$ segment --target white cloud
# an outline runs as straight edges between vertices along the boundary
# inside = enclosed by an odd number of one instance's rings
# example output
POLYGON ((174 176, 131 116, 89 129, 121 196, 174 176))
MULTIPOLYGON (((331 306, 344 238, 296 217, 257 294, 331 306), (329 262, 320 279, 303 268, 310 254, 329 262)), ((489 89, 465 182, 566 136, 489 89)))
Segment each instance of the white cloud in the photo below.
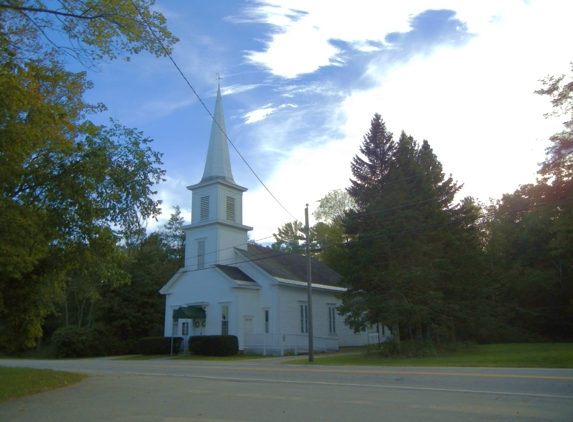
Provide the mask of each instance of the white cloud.
POLYGON ((301 74, 314 72, 321 67, 331 65, 338 62, 336 58, 339 50, 329 43, 320 30, 308 24, 305 20, 293 22, 285 26, 285 31, 273 35, 264 52, 249 52, 246 57, 251 63, 263 66, 270 69, 273 74, 287 78, 294 78, 301 74))
POLYGON ((244 119, 245 117, 245 123, 248 124, 254 123, 261 120, 265 119, 268 115, 273 113, 278 109, 275 107, 273 107, 269 104, 260 109, 254 110, 250 112, 245 114, 244 119))
POLYGON ((510 0, 502 3, 492 0, 476 2, 459 2, 459 0, 438 0, 430 2, 421 0, 394 3, 390 6, 385 6, 376 0, 355 0, 350 8, 347 3, 318 0, 310 2, 306 0, 272 0, 259 2, 259 6, 246 9, 245 15, 255 21, 269 24, 274 27, 274 31, 266 41, 264 50, 247 52, 247 58, 250 62, 267 68, 272 74, 287 78, 294 78, 302 74, 311 73, 324 66, 342 64, 339 57, 340 51, 329 42, 333 40, 342 40, 354 45, 356 49, 363 51, 374 51, 373 47, 365 42, 370 41, 383 42, 386 35, 391 32, 404 32, 409 30, 409 18, 428 9, 449 9, 457 11, 457 17, 468 24, 469 31, 480 33, 495 16, 503 16, 517 8, 525 7, 520 0, 510 0))
MULTIPOLYGON (((568 73, 570 57, 564 56, 566 40, 573 39, 573 27, 568 22, 570 15, 562 8, 558 10, 544 2, 534 1, 528 5, 518 1, 508 1, 499 6, 497 2, 487 2, 483 9, 465 4, 456 9, 458 2, 432 2, 432 8, 441 5, 455 9, 462 20, 478 14, 468 22, 469 28, 479 29, 480 35, 462 49, 442 49, 425 58, 418 57, 392 68, 386 63, 372 63, 367 74, 378 83, 373 89, 352 93, 332 111, 333 124, 338 124, 343 134, 342 138, 315 147, 312 141, 276 158, 274 175, 266 185, 295 217, 302 220, 305 203, 309 203, 312 211, 316 201, 332 189, 348 186, 351 159, 358 151, 358 147, 374 113, 379 111, 397 139, 400 130, 405 130, 420 141, 427 138, 447 172, 465 186, 463 195, 471 195, 484 201, 507 192, 512 192, 521 184, 534 181, 550 135, 561 128, 557 120, 545 120, 542 115, 550 109, 549 101, 532 93, 540 86, 538 80, 549 74, 568 73)), ((256 226, 252 238, 262 238, 276 231, 277 227, 292 219, 262 188, 252 187, 245 200, 245 223, 256 226)), ((306 4, 291 1, 280 4, 303 8, 306 4)))
POLYGON ((292 108, 296 108, 297 106, 293 104, 282 104, 277 107, 273 107, 269 104, 261 108, 244 114, 245 124, 251 124, 263 120, 268 116, 276 112, 277 110, 282 109, 289 107, 292 108))
POLYGON ((221 95, 226 96, 224 95, 229 95, 242 93, 245 92, 250 91, 262 85, 258 84, 252 84, 250 85, 236 85, 226 86, 222 87, 221 91, 221 95))
MULTIPOLYGON (((332 127, 339 129, 340 137, 326 142, 309 139, 305 145, 297 146, 287 136, 290 125, 312 125, 301 110, 288 116, 288 120, 279 118, 280 99, 244 115, 247 123, 259 122, 272 115, 272 132, 265 124, 249 125, 249 134, 262 152, 273 151, 274 162, 254 163, 253 168, 272 167, 275 173, 264 180, 271 191, 296 218, 303 219, 305 203, 309 203, 312 213, 318 200, 330 190, 348 186, 351 159, 355 155, 375 111, 380 113, 396 136, 402 128, 419 140, 428 139, 447 172, 466 185, 464 194, 473 195, 483 200, 513 191, 519 184, 533 181, 549 136, 560 128, 558 124, 543 119, 542 114, 550 109, 549 102, 533 93, 539 86, 538 80, 546 75, 566 73, 572 58, 566 54, 568 41, 573 38, 573 28, 565 2, 532 0, 527 4, 520 0, 467 2, 418 0, 383 6, 381 2, 355 1, 351 7, 342 2, 297 0, 273 0, 270 6, 259 8, 258 20, 275 25, 277 32, 269 38, 265 49, 251 55, 251 59, 275 75, 292 78, 330 64, 339 52, 328 41, 336 38, 352 43, 359 49, 368 46, 367 40, 382 41, 388 32, 408 30, 408 18, 429 8, 456 10, 458 19, 467 22, 469 31, 480 35, 460 50, 442 49, 425 58, 416 57, 406 63, 372 62, 366 75, 377 84, 370 89, 349 94, 337 105, 317 103, 315 107, 331 107, 332 127), (309 13, 289 18, 287 9, 300 9, 309 13)), ((262 187, 251 184, 245 196, 244 223, 256 227, 251 238, 260 239, 269 236, 292 217, 280 207, 262 187)), ((183 183, 170 181, 173 185, 162 196, 167 221, 173 205, 178 204, 188 211, 191 197, 183 183)), ((329 84, 304 85, 302 79, 288 91, 285 86, 279 95, 296 97, 305 91, 314 93, 329 84)))

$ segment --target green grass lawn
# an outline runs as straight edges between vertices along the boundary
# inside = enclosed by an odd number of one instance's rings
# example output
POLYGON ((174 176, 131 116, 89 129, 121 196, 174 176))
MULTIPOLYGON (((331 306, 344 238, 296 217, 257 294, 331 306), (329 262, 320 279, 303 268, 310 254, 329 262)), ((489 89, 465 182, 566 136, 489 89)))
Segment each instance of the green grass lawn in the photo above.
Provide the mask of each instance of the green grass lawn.
POLYGON ((55 371, 47 369, 36 369, 26 368, 4 367, 0 366, 0 401, 6 400, 67 386, 77 383, 86 378, 86 375, 61 371, 55 371))
MULTIPOLYGON (((314 364, 327 365, 392 366, 422 366, 445 367, 515 367, 548 368, 573 368, 573 343, 536 343, 534 344, 507 344, 477 345, 461 351, 443 353, 433 357, 405 358, 392 358, 382 357, 374 351, 324 357, 316 354, 314 364)), ((308 360, 301 360, 289 361, 288 364, 308 364, 308 360)))
POLYGON ((165 358, 169 358, 171 356, 167 355, 129 355, 125 356, 121 356, 113 359, 116 360, 148 360, 165 358))

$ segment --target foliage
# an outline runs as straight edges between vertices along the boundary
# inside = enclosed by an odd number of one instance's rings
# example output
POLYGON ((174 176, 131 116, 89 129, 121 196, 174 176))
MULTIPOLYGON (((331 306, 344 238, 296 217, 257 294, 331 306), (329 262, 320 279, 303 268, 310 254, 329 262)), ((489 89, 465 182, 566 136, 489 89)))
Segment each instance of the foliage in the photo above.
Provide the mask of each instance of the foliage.
POLYGON ((490 237, 488 247, 493 273, 503 295, 499 298, 505 306, 505 313, 513 328, 521 338, 544 336, 555 339, 568 339, 573 331, 573 259, 572 250, 568 243, 571 230, 569 223, 572 209, 570 204, 551 201, 546 193, 552 189, 541 181, 534 185, 523 185, 514 193, 505 195, 490 208, 496 217, 489 223, 490 237))
POLYGON ((51 340, 56 349, 56 356, 61 358, 78 357, 92 356, 92 348, 95 342, 92 331, 86 328, 68 327, 62 327, 54 333, 51 340))
POLYGON ((137 339, 150 335, 151 331, 158 327, 163 327, 165 307, 164 299, 158 292, 161 288, 181 266, 180 258, 172 255, 172 248, 164 240, 161 231, 145 237, 136 242, 132 242, 127 248, 127 253, 131 261, 124 267, 130 278, 130 284, 118 286, 105 285, 100 288, 101 298, 95 310, 95 317, 97 321, 109 327, 115 332, 117 337, 123 341, 128 352, 134 352, 137 339))
MULTIPOLYGON (((138 354, 147 355, 166 355, 171 353, 172 341, 172 337, 148 337, 139 339, 136 349, 138 354)), ((183 338, 179 337, 173 337, 173 350, 176 354, 180 349, 183 338)))
POLYGON ((66 72, 55 64, 48 66, 30 65, 24 68, 4 63, 0 68, 0 86, 8 87, 0 95, 6 97, 0 101, 0 174, 1 186, 0 207, 5 222, 0 225, 0 291, 0 313, 3 317, 0 326, 0 346, 9 350, 18 347, 32 346, 41 334, 41 322, 51 310, 59 292, 68 288, 84 291, 87 298, 93 298, 96 293, 84 286, 105 283, 119 284, 127 280, 121 266, 125 257, 119 245, 119 235, 138 230, 141 220, 159 213, 158 201, 151 199, 153 185, 161 180, 164 173, 160 168, 160 155, 146 146, 150 141, 134 130, 125 128, 113 121, 110 127, 97 127, 81 118, 94 108, 83 103, 81 96, 87 85, 85 75, 66 72))
POLYGON ((181 211, 179 206, 175 206, 174 211, 165 225, 163 229, 159 231, 159 235, 166 248, 168 254, 168 258, 175 263, 178 263, 178 268, 184 266, 185 238, 185 232, 181 229, 185 222, 183 217, 181 215, 181 211))
POLYGON ((315 219, 332 225, 333 223, 340 222, 344 217, 346 212, 355 207, 355 204, 352 198, 345 190, 340 189, 336 189, 327 193, 324 197, 319 200, 319 205, 313 213, 315 219))
POLYGON ((239 347, 238 338, 232 335, 212 335, 210 336, 193 336, 189 338, 189 349, 192 354, 207 356, 230 356, 238 354, 239 347))
POLYGON ((17 368, 15 367, 0 367, 0 402, 37 393, 43 392, 62 387, 68 386, 81 381, 86 378, 86 375, 64 371, 56 371, 48 369, 17 368))
MULTIPOLYGON (((547 151, 548 156, 540 171, 543 176, 553 176, 559 182, 570 182, 573 172, 573 77, 569 76, 569 82, 564 74, 559 77, 549 76, 541 81, 543 87, 535 92, 540 95, 546 95, 550 97, 553 110, 551 113, 547 113, 545 117, 552 116, 565 116, 567 120, 563 124, 564 130, 553 135, 550 139, 554 144, 547 151)), ((572 65, 571 63, 573 73, 573 62, 572 65)))
POLYGON ((382 344, 380 348, 373 353, 381 357, 400 357, 404 358, 421 357, 429 357, 436 356, 438 353, 434 343, 430 341, 409 341, 405 342, 389 341, 382 344))
POLYGON ((68 55, 87 65, 92 65, 102 61, 123 57, 129 60, 129 55, 147 51, 159 57, 170 53, 174 44, 179 40, 166 28, 164 15, 152 9, 155 0, 143 0, 123 1, 119 0, 105 1, 58 0, 48 3, 32 0, 3 0, 0 4, 0 36, 8 41, 10 49, 18 52, 22 59, 28 60, 34 57, 68 55))
MULTIPOLYGON (((117 1, 101 2, 59 1, 46 4, 30 0, 5 0, 0 5, 0 210, 3 217, 0 229, 0 349, 11 352, 31 347, 42 334, 42 324, 46 316, 57 311, 59 301, 73 303, 77 326, 91 326, 93 305, 99 298, 99 286, 124 284, 128 279, 123 267, 128 259, 120 244, 121 237, 141 231, 141 221, 159 214, 159 202, 153 199, 153 186, 164 178, 159 155, 148 147, 149 140, 136 130, 127 128, 114 121, 107 127, 93 125, 86 117, 105 108, 102 104, 92 105, 83 101, 83 93, 92 86, 84 72, 76 73, 66 71, 60 59, 63 52, 92 63, 146 50, 158 55, 166 54, 176 40, 166 29, 163 16, 151 10, 152 1, 146 0, 125 3, 117 1), (62 32, 69 38, 69 45, 56 45, 62 32)), ((65 310, 66 326, 71 318, 67 306, 65 310)))
POLYGON ((299 242, 306 238, 301 233, 303 232, 304 226, 302 222, 295 220, 295 221, 287 223, 278 228, 278 232, 273 234, 275 241, 271 246, 271 248, 285 252, 301 254, 305 252, 305 246, 299 242))
POLYGON ((573 331, 573 196, 573 82, 564 76, 548 77, 542 81, 543 87, 535 93, 550 97, 553 111, 545 116, 565 116, 564 130, 550 137, 552 144, 547 150, 547 156, 539 171, 541 178, 534 184, 521 185, 514 193, 505 195, 489 207, 490 218, 487 224, 488 236, 486 247, 497 289, 496 300, 500 305, 501 317, 508 321, 510 328, 503 328, 490 337, 490 341, 500 340, 531 341, 543 337, 553 339, 570 339, 573 331))
MULTIPOLYGON (((388 358, 373 352, 367 354, 363 353, 343 354, 336 356, 319 357, 316 362, 321 365, 389 366, 396 366, 455 367, 479 367, 550 368, 573 368, 573 343, 503 344, 475 345, 471 343, 458 343, 443 345, 447 347, 436 348, 438 353, 434 356, 420 357, 396 357, 388 358)), ((308 360, 289 361, 288 364, 307 364, 308 360)))
POLYGON ((460 188, 451 177, 445 178, 441 165, 427 141, 420 144, 403 132, 396 144, 379 115, 375 115, 360 149, 361 154, 354 157, 351 165, 354 178, 348 191, 356 204, 355 209, 349 211, 343 221, 344 231, 350 239, 343 249, 344 264, 340 271, 348 290, 341 297, 343 303, 339 310, 349 325, 359 331, 370 324, 381 323, 392 327, 393 337, 423 340, 455 340, 458 334, 471 338, 472 329, 486 326, 492 311, 488 299, 489 289, 485 256, 481 250, 480 233, 474 223, 478 209, 469 198, 462 205, 453 205, 454 196, 460 188))

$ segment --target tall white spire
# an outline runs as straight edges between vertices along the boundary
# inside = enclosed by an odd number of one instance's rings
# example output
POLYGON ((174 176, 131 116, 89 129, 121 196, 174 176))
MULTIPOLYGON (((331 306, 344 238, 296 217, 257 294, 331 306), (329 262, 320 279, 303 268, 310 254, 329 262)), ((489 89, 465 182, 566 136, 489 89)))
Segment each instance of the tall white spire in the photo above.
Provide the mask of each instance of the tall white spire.
POLYGON ((234 183, 232 174, 227 141, 225 124, 221 97, 220 84, 218 87, 215 108, 213 116, 214 118, 212 125, 206 161, 203 176, 200 182, 204 182, 215 179, 224 179, 229 182, 234 183))
POLYGON ((242 224, 243 212, 242 195, 247 189, 236 184, 232 176, 221 97, 220 86, 218 86, 216 101, 206 161, 203 176, 200 182, 186 188, 192 191, 192 201, 191 224, 185 227, 186 237, 185 266, 194 269, 202 269, 219 263, 228 264, 235 262, 236 258, 235 248, 246 249, 248 239, 247 232, 253 228, 242 224))

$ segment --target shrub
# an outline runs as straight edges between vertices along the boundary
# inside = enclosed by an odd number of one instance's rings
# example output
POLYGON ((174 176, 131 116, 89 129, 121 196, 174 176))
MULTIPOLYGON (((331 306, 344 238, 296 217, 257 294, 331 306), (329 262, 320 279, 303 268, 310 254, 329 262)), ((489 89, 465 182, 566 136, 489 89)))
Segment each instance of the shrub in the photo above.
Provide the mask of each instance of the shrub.
POLYGON ((90 355, 90 350, 93 345, 93 338, 92 331, 85 328, 79 328, 70 326, 57 329, 52 336, 51 342, 55 349, 56 357, 64 358, 67 357, 85 357, 90 355))
POLYGON ((229 356, 237 354, 239 349, 238 346, 238 337, 231 335, 215 335, 211 336, 192 336, 189 340, 189 349, 192 354, 207 356, 229 356))
POLYGON ((97 325, 90 328, 78 328, 73 326, 58 328, 51 337, 51 347, 53 348, 56 357, 78 357, 101 356, 118 355, 130 352, 127 341, 122 341, 112 328, 102 325, 97 325))
POLYGON ((403 341, 399 343, 395 341, 389 341, 382 344, 379 352, 381 356, 386 357, 429 357, 437 355, 437 351, 434 345, 431 341, 425 341, 421 342, 415 341, 403 341))
MULTIPOLYGON (((171 337, 148 337, 139 339, 136 349, 137 349, 137 353, 144 355, 149 355, 164 354, 166 355, 171 353, 171 337)), ((180 348, 181 344, 183 340, 181 337, 173 337, 173 351, 178 352, 180 348)))

